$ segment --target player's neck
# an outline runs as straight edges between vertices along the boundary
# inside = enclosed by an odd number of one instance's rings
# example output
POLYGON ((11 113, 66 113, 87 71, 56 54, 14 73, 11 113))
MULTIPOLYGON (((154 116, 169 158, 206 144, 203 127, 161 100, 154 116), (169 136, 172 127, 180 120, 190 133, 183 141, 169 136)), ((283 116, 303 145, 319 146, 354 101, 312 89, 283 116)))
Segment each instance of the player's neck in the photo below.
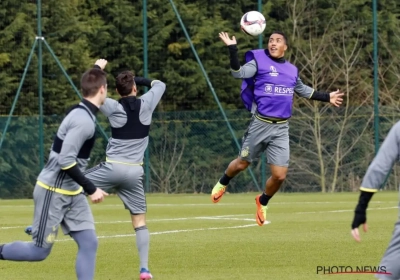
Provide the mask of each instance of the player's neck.
POLYGON ((86 100, 94 105, 98 108, 102 105, 100 100, 98 98, 94 97, 89 97, 84 99, 86 100))
POLYGON ((271 59, 276 62, 280 63, 284 63, 286 61, 284 57, 285 56, 279 57, 280 58, 270 56, 271 59))
POLYGON ((136 93, 131 93, 131 94, 124 96, 120 97, 122 98, 127 97, 134 97, 132 96, 136 97, 136 93))
POLYGON ((285 63, 286 61, 284 57, 284 53, 281 57, 275 57, 271 56, 271 55, 268 50, 269 49, 265 49, 265 54, 272 60, 278 63, 285 63))

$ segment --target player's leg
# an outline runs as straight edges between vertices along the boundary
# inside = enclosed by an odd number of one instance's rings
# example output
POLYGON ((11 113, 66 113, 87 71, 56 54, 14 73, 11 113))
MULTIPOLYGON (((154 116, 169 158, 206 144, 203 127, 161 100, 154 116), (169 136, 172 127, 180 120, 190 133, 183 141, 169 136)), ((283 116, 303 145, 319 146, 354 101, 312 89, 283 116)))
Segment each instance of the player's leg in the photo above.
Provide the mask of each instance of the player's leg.
POLYGON ((279 190, 286 177, 288 169, 290 158, 289 131, 289 127, 288 122, 284 124, 280 124, 274 127, 276 132, 272 133, 275 137, 270 141, 267 150, 267 159, 270 166, 271 174, 266 183, 265 195, 268 196, 261 202, 266 205, 268 204, 268 200, 279 190))
POLYGON ((94 279, 95 268, 98 243, 97 237, 95 231, 94 221, 92 213, 86 197, 83 193, 75 196, 71 196, 71 202, 67 212, 61 225, 64 234, 69 234, 76 242, 78 246, 78 250, 75 269, 76 269, 77 280, 90 280, 94 279))
POLYGON ((117 190, 117 194, 123 202, 126 209, 128 209, 131 215, 132 224, 136 234, 136 244, 140 261, 140 279, 143 280, 152 278, 148 265, 149 259, 150 235, 147 227, 145 214, 147 210, 146 199, 143 186, 143 178, 144 174, 142 166, 131 166, 114 164, 115 172, 113 176, 118 176, 123 179, 117 190))
POLYGON ((28 242, 30 243, 19 241, 14 242, 0 245, 0 260, 17 261, 21 261, 36 262, 45 260, 50 253, 51 248, 44 248, 38 247, 32 242, 28 242))
POLYGON ((149 231, 146 224, 145 218, 145 214, 131 214, 132 224, 136 234, 136 244, 139 256, 140 262, 140 280, 148 279, 152 279, 152 276, 149 270, 148 265, 149 256, 150 236, 149 231))
POLYGON ((262 226, 266 219, 266 215, 268 208, 267 206, 269 201, 280 188, 286 177, 289 164, 290 155, 289 138, 289 130, 288 123, 280 124, 271 125, 269 134, 273 136, 268 143, 267 151, 267 160, 270 167, 271 175, 267 180, 264 192, 256 197, 256 220, 258 225, 262 226))
POLYGON ((230 162, 222 177, 221 177, 213 188, 212 191, 211 195, 211 199, 213 203, 217 203, 220 201, 226 190, 226 188, 230 181, 232 179, 238 174, 247 168, 250 164, 251 163, 245 160, 243 160, 240 155, 239 157, 230 162))
MULTIPOLYGON (((78 279, 93 279, 95 271, 96 259, 98 244, 96 233, 93 226, 92 230, 92 222, 87 223, 85 222, 81 222, 81 226, 73 228, 71 227, 68 228, 72 231, 69 233, 78 245, 78 251, 76 261, 76 271, 78 279)), ((102 162, 97 165, 89 169, 84 172, 85 177, 89 179, 95 186, 105 191, 107 191, 116 185, 114 181, 113 172, 112 164, 106 162, 102 162)), ((77 217, 78 213, 75 214, 71 213, 72 220, 80 220, 85 216, 90 218, 88 219, 93 219, 92 213, 86 209, 90 210, 89 205, 86 206, 87 202, 86 199, 82 202, 78 202, 74 207, 75 209, 84 208, 82 212, 86 213, 81 217, 77 217)))
POLYGON ((77 279, 82 280, 90 280, 94 279, 94 273, 96 261, 96 256, 97 252, 98 242, 95 230, 83 230, 81 231, 74 231, 70 232, 70 236, 74 239, 78 246, 78 251, 76 259, 76 269, 77 279))
POLYGON ((400 248, 400 221, 396 222, 391 241, 390 242, 379 265, 380 269, 378 269, 382 272, 390 273, 392 275, 377 274, 376 277, 381 280, 394 280, 400 279, 400 268, 399 264, 400 248))
POLYGON ((58 232, 59 225, 63 217, 64 212, 62 195, 53 192, 45 189, 39 186, 35 186, 33 195, 34 201, 34 222, 33 220, 34 229, 32 233, 33 237, 33 242, 16 242, 0 245, 0 259, 14 261, 31 261, 29 262, 41 261, 47 258, 51 251, 53 244, 58 232))
POLYGON ((213 188, 211 195, 211 199, 214 204, 220 201, 226 190, 226 188, 232 178, 233 178, 238 174, 246 169, 250 165, 252 161, 258 158, 261 152, 265 149, 265 145, 263 143, 263 136, 260 135, 260 131, 263 130, 264 123, 261 123, 258 119, 253 118, 250 123, 242 139, 242 145, 241 150, 238 157, 232 161, 230 163, 222 176, 213 188))

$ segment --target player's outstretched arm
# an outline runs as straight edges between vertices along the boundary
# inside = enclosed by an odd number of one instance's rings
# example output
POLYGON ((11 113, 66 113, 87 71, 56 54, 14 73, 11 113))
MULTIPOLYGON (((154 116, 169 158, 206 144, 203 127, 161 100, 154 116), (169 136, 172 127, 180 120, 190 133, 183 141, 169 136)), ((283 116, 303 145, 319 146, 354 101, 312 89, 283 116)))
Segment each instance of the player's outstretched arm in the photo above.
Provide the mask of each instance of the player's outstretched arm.
MULTIPOLYGON (((111 98, 106 98, 106 99, 100 108, 99 108, 102 113, 107 117, 108 117, 114 113, 116 111, 119 104, 118 101, 115 100, 111 98)), ((93 68, 104 70, 108 62, 107 60, 103 59, 97 59, 95 63, 94 64, 93 68)))
MULTIPOLYGON (((119 103, 119 102, 111 98, 106 98, 106 99, 102 105, 99 109, 106 117, 109 117, 117 111, 118 111, 118 107, 122 107, 119 103)), ((106 66, 108 62, 107 60, 103 59, 98 59, 94 64, 93 68, 97 68, 103 70, 106 66)))
POLYGON ((224 42, 226 46, 228 46, 230 56, 230 64, 231 72, 233 77, 236 78, 244 79, 253 77, 256 74, 257 70, 256 64, 254 60, 249 61, 249 62, 242 66, 241 66, 238 58, 238 54, 237 42, 235 36, 232 36, 232 38, 229 38, 229 34, 225 32, 220 32, 219 35, 220 39, 224 42))
POLYGON ((142 99, 146 105, 147 105, 151 112, 153 112, 160 101, 166 89, 166 84, 163 82, 159 80, 153 80, 141 77, 135 77, 135 82, 137 86, 145 86, 151 88, 151 89, 140 97, 141 101, 142 99))
POLYGON ((328 102, 332 104, 334 106, 338 107, 342 104, 343 100, 344 93, 340 92, 340 90, 335 91, 330 93, 326 92, 317 91, 314 89, 306 85, 304 85, 300 78, 297 78, 297 83, 295 87, 295 91, 298 96, 312 100, 314 100, 324 102, 328 102))
POLYGON ((359 242, 360 238, 358 227, 362 224, 365 233, 368 229, 367 225, 366 212, 369 202, 372 198, 373 194, 381 187, 393 166, 400 156, 400 152, 399 148, 400 144, 400 122, 397 122, 391 129, 374 159, 369 166, 361 184, 359 200, 355 210, 355 213, 353 221, 351 225, 351 233, 354 239, 359 242))
POLYGON ((106 65, 107 65, 108 61, 104 59, 100 59, 96 60, 96 61, 93 68, 101 68, 99 69, 104 70, 106 65))

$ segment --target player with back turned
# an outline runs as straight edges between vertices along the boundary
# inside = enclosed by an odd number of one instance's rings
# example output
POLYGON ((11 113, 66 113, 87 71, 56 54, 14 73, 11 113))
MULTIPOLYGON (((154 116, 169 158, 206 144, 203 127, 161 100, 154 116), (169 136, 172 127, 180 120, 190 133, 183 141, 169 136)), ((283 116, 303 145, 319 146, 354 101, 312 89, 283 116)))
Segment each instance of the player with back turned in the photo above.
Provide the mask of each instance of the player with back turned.
POLYGON ((241 96, 245 106, 253 115, 247 130, 243 136, 241 150, 239 156, 230 163, 222 176, 212 190, 211 197, 212 202, 216 203, 220 201, 231 179, 244 170, 265 151, 271 172, 271 177, 267 180, 264 192, 256 197, 256 222, 261 227, 265 221, 269 201, 279 189, 286 177, 290 158, 289 141, 289 126, 288 121, 292 114, 294 93, 301 97, 330 103, 338 107, 342 102, 343 93, 338 90, 330 93, 320 92, 303 84, 300 77, 298 68, 283 58, 288 47, 285 35, 281 32, 273 32, 269 37, 267 49, 252 50, 245 53, 246 64, 241 67, 237 54, 237 43, 235 37, 230 38, 227 32, 220 32, 219 37, 228 47, 230 55, 230 65, 232 76, 238 79, 243 79, 241 96))
POLYGON ((108 118, 111 126, 111 133, 106 152, 106 161, 86 171, 85 175, 100 188, 106 191, 115 186, 117 194, 124 204, 125 208, 130 212, 132 224, 136 234, 136 243, 139 255, 140 263, 139 280, 153 279, 148 267, 150 236, 146 223, 146 216, 147 208, 143 182, 144 173, 143 168, 143 157, 149 142, 149 133, 153 113, 165 92, 166 86, 163 82, 135 76, 132 71, 123 71, 116 78, 116 89, 121 97, 118 101, 108 97, 99 110, 108 118), (137 98, 138 90, 136 86, 145 86, 151 89, 144 94, 137 98))
MULTIPOLYGON (((111 134, 106 151, 106 161, 98 164, 84 173, 86 177, 101 189, 106 191, 115 187, 117 194, 124 203, 125 208, 129 210, 133 227, 136 233, 136 241, 140 262, 139 279, 144 280, 153 278, 148 267, 150 236, 146 223, 145 214, 147 210, 146 199, 143 184, 143 162, 144 154, 149 142, 149 132, 153 113, 165 92, 166 86, 163 82, 135 76, 132 71, 122 71, 116 78, 116 89, 121 98, 117 101, 108 97, 99 109, 108 119, 111 126, 111 134), (146 86, 152 89, 141 96, 137 97, 138 90, 136 86, 146 86)), ((28 226, 25 231, 29 236, 32 232, 32 226, 28 226)), ((95 68, 105 67, 102 63, 96 63, 95 68)))

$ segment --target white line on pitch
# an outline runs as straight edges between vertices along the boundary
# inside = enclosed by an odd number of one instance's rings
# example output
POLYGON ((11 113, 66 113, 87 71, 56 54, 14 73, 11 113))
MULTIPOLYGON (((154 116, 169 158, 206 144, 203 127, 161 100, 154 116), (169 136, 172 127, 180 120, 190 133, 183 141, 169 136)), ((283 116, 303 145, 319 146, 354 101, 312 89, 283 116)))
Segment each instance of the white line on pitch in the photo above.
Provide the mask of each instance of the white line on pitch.
POLYGON ((232 220, 241 221, 255 221, 255 219, 243 218, 233 218, 225 217, 227 218, 219 217, 202 217, 198 219, 211 220, 229 220, 234 221, 232 220))
MULTIPOLYGON (((253 223, 251 224, 243 225, 239 226, 221 227, 200 228, 194 229, 190 229, 172 230, 156 232, 150 232, 150 235, 157 235, 168 234, 177 233, 190 232, 201 231, 214 230, 235 229, 246 228, 251 227, 258 226, 257 224, 253 223)), ((120 238, 129 237, 133 237, 137 234, 122 234, 120 235, 111 235, 99 236, 96 238, 101 239, 120 238)), ((57 242, 63 242, 72 241, 74 240, 70 238, 67 238, 63 239, 59 239, 55 241, 57 242)), ((265 224, 269 224, 268 220, 265 224)))
MULTIPOLYGON (((177 218, 155 219, 150 219, 146 222, 154 222, 171 221, 175 221, 196 220, 194 219, 201 220, 228 220, 249 221, 253 221, 254 219, 241 218, 241 219, 233 217, 247 216, 251 216, 253 214, 238 214, 234 215, 213 216, 203 217, 191 217, 177 218)), ((320 211, 298 212, 287 212, 283 214, 311 214, 332 213, 353 212, 355 209, 344 209, 342 210, 336 210, 320 211)), ((95 224, 107 224, 128 223, 132 222, 128 220, 123 221, 113 221, 95 222, 95 224)), ((393 207, 371 208, 367 210, 384 210, 395 209, 400 208, 397 206, 393 207)), ((13 226, 9 227, 0 227, 0 230, 13 229, 24 228, 27 226, 13 226)))
MULTIPOLYGON (((254 224, 249 224, 240 226, 222 227, 201 228, 193 229, 172 230, 166 231, 154 232, 150 232, 150 235, 159 235, 166 234, 179 233, 188 232, 203 231, 214 230, 235 229, 246 228, 251 227, 258 226, 257 224, 253 223, 254 224)), ((122 238, 127 237, 132 237, 136 235, 134 234, 124 234, 122 235, 101 236, 96 237, 99 239, 122 238)), ((56 240, 56 242, 60 242, 73 241, 73 239, 64 239, 56 240)))
MULTIPOLYGON (((214 207, 219 206, 224 206, 247 205, 254 205, 254 203, 220 203, 216 204, 210 203, 196 203, 186 204, 188 203, 183 204, 179 203, 173 204, 147 204, 148 207, 179 207, 202 206, 210 206, 214 207)), ((276 205, 309 204, 353 204, 357 202, 356 200, 354 201, 323 201, 311 202, 313 201, 305 202, 275 202, 272 204, 276 205)), ((31 208, 34 206, 31 204, 29 205, 0 205, 0 208, 31 208)), ((123 204, 101 204, 95 207, 123 207, 123 204)), ((391 203, 398 203, 398 201, 371 201, 370 204, 391 203)))
MULTIPOLYGON (((250 214, 238 214, 240 215, 235 215, 215 216, 207 216, 191 217, 175 218, 155 219, 148 219, 147 222, 155 222, 172 221, 176 221, 195 220, 203 220, 207 219, 218 220, 234 220, 249 221, 250 219, 244 219, 230 218, 232 217, 236 217, 240 216, 249 215, 250 214)), ((125 220, 123 221, 111 221, 95 222, 95 224, 112 224, 127 223, 131 223, 131 221, 129 220, 125 220)), ((25 228, 27 226, 13 226, 9 227, 0 227, 0 230, 11 229, 25 228)), ((255 220, 251 219, 251 221, 255 220)))

